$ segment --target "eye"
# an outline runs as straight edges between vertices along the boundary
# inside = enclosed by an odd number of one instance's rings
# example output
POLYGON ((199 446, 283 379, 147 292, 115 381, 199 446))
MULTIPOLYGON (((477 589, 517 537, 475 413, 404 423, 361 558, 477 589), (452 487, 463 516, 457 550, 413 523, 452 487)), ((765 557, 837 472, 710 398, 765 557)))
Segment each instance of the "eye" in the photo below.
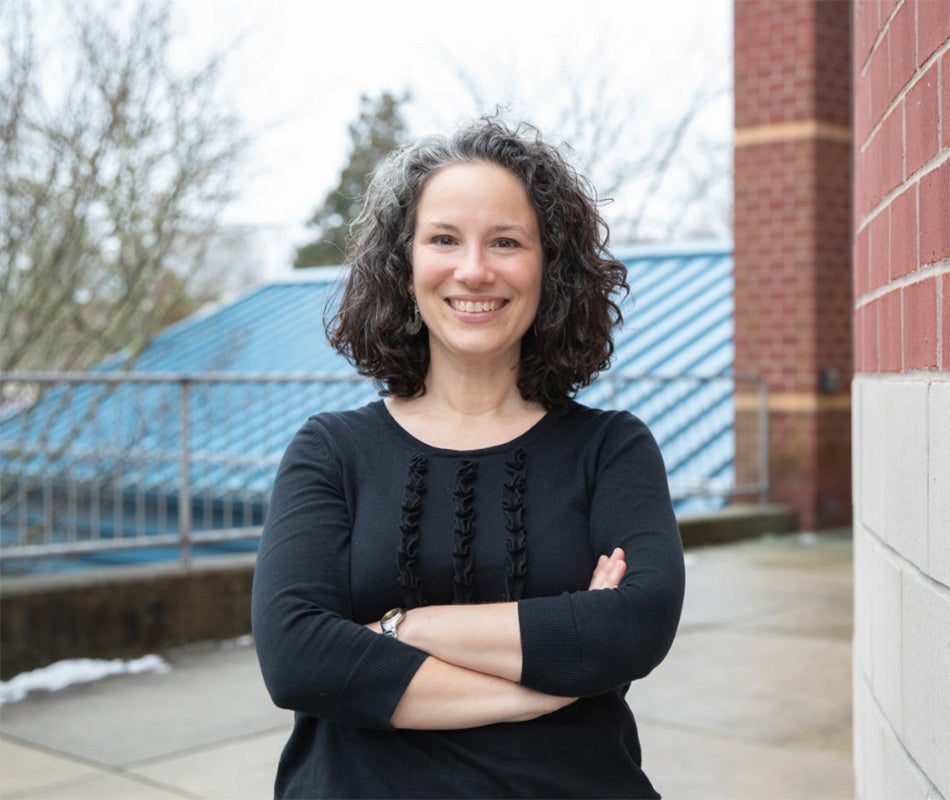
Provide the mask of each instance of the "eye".
POLYGON ((454 242, 454 238, 446 234, 439 234, 432 237, 431 242, 436 245, 445 246, 451 246, 454 242))
POLYGON ((501 238, 496 241, 496 246, 503 249, 509 249, 516 248, 520 245, 517 241, 509 238, 501 238))

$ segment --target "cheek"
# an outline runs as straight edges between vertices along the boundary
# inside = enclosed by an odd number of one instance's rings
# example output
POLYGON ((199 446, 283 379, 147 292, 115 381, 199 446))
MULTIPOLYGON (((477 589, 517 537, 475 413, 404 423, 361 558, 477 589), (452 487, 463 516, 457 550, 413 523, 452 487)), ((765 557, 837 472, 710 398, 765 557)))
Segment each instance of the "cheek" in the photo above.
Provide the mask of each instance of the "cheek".
POLYGON ((412 257, 409 262, 410 268, 409 285, 414 294, 424 288, 427 282, 427 270, 424 257, 412 257))
POLYGON ((543 265, 536 267, 534 278, 532 282, 532 293, 539 302, 543 292, 544 272, 543 265))
POLYGON ((411 283, 420 293, 436 291, 452 276, 453 270, 451 264, 443 257, 422 252, 415 258, 411 264, 412 271, 411 276, 411 283))

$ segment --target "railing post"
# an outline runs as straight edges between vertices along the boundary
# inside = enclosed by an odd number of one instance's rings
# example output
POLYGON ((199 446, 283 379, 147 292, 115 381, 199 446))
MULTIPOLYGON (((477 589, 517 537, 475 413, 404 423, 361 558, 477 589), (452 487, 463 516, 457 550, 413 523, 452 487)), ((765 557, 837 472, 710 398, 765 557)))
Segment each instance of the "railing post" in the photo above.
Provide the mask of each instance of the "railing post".
POLYGON ((760 375, 759 382, 759 441, 761 472, 761 482, 759 496, 759 503, 764 504, 768 503, 769 489, 769 422, 768 399, 768 387, 767 380, 760 375))
POLYGON ((183 568, 189 568, 191 560, 191 541, 192 515, 190 481, 190 433, 189 429, 190 405, 190 379, 185 377, 181 379, 181 446, 178 520, 181 564, 183 568))

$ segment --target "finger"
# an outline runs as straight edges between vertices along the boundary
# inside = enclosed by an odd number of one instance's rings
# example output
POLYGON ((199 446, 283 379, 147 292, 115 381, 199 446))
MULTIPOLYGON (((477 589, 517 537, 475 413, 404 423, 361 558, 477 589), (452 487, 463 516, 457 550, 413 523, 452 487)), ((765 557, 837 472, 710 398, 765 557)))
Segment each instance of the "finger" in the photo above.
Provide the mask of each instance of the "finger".
POLYGON ((591 578, 589 589, 616 588, 626 571, 625 555, 622 548, 616 546, 609 556, 603 554, 599 557, 591 578))
POLYGON ((613 576, 612 571, 599 573, 593 577, 589 586, 589 590, 613 588, 619 583, 619 579, 613 576))
POLYGON ((617 588, 624 576, 627 568, 625 562, 621 560, 611 562, 610 568, 605 579, 605 584, 606 588, 617 588))
POLYGON ((610 557, 604 554, 599 557, 592 574, 592 579, 603 578, 608 574, 612 564, 610 557))
POLYGON ((600 577, 604 569, 606 560, 602 554, 599 558, 592 573, 591 579, 589 585, 589 589, 595 589, 600 579, 600 577))
POLYGON ((626 573, 627 569, 626 561, 620 560, 615 562, 614 562, 611 574, 612 583, 617 586, 626 573))

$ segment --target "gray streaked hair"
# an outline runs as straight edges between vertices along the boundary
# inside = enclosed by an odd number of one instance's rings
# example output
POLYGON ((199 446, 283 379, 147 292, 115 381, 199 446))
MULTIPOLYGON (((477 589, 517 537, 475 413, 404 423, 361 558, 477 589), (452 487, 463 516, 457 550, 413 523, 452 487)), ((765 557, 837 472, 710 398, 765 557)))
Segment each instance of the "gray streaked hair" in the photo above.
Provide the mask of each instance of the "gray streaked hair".
POLYGON ((612 330, 623 319, 615 295, 628 291, 625 266, 607 253, 609 231, 598 210, 594 188, 573 167, 558 148, 544 142, 538 130, 524 123, 512 128, 496 117, 486 117, 460 127, 453 136, 428 136, 395 151, 375 169, 364 196, 361 211, 352 224, 348 261, 350 269, 339 310, 325 323, 330 343, 364 374, 373 377, 385 393, 407 398, 424 392, 429 359, 427 335, 410 336, 404 329, 411 312, 412 247, 418 202, 429 178, 445 166, 458 163, 484 162, 504 167, 519 179, 537 215, 543 255, 541 302, 535 323, 523 339, 519 386, 525 400, 539 401, 548 409, 559 407, 609 365, 613 349, 612 330))

